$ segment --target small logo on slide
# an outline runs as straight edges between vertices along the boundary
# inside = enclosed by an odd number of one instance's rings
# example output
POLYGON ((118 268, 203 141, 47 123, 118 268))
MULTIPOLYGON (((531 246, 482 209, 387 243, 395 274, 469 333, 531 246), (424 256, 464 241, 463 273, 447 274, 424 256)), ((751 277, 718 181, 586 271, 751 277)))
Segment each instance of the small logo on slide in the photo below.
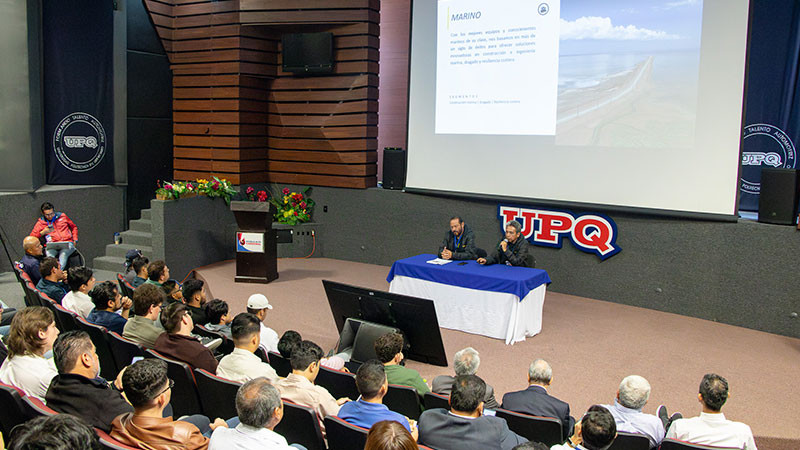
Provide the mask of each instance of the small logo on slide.
POLYGON ((740 188, 741 192, 751 194, 758 194, 760 190, 760 167, 765 166, 777 168, 794 168, 797 156, 795 147, 790 137, 781 129, 773 125, 761 123, 744 126, 743 135, 743 150, 754 149, 759 151, 742 151, 742 174, 740 188))
POLYGON ((538 11, 540 15, 545 15, 549 13, 550 9, 550 8, 548 3, 541 3, 538 7, 538 11))

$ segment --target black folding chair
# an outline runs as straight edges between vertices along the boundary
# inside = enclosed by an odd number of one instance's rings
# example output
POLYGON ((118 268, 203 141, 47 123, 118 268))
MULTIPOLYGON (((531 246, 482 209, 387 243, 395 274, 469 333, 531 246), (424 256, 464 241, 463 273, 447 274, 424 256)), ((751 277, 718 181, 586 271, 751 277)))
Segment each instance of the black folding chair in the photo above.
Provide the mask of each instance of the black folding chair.
POLYGON ((192 368, 186 363, 167 358, 153 350, 149 349, 145 351, 147 357, 151 357, 160 359, 166 362, 168 366, 168 377, 174 382, 174 386, 172 390, 171 403, 175 417, 180 417, 186 415, 199 414, 203 412, 192 368))
POLYGON ((295 443, 303 445, 309 450, 324 450, 326 449, 317 415, 313 409, 284 399, 284 414, 283 418, 273 430, 280 434, 290 443, 295 443))
POLYGON ((660 450, 742 450, 735 447, 720 447, 693 443, 667 438, 662 441, 660 445, 660 450))
POLYGON ((649 450, 650 446, 650 441, 647 436, 637 433, 620 432, 620 430, 617 435, 612 444, 608 450, 649 450))
POLYGON ((564 443, 564 438, 562 435, 562 425, 559 419, 548 417, 536 416, 520 413, 498 408, 496 411, 496 416, 505 419, 510 429, 516 433, 532 441, 538 441, 544 443, 549 447, 554 445, 564 443))
POLYGON ((96 348, 96 352, 100 361, 101 371, 101 376, 108 380, 113 380, 117 377, 119 369, 117 366, 106 336, 107 330, 103 327, 89 322, 80 316, 75 316, 76 320, 77 328, 88 333, 92 341, 96 348))
POLYGON ((448 410, 450 409, 449 400, 449 396, 443 396, 445 395, 429 392, 424 395, 423 399, 423 403, 426 410, 438 408, 442 408, 448 410))
POLYGON ((235 401, 238 390, 242 384, 219 377, 203 369, 196 368, 194 373, 198 391, 203 393, 200 397, 203 413, 210 418, 220 417, 227 420, 238 415, 236 408, 235 401))
POLYGON ((141 357, 145 356, 144 348, 139 344, 124 338, 115 332, 108 332, 106 335, 107 341, 111 351, 112 356, 119 371, 131 364, 134 357, 141 357))
POLYGON ((38 296, 32 296, 30 291, 26 284, 29 283, 33 286, 32 280, 28 274, 24 271, 23 266, 20 262, 14 260, 13 264, 14 270, 16 277, 22 288, 24 295, 24 301, 26 306, 38 306, 38 296))
POLYGON ((0 429, 3 435, 7 437, 15 426, 26 421, 32 417, 30 411, 24 403, 22 399, 25 395, 21 390, 13 386, 0 383, 0 429))
POLYGON ((58 327, 61 332, 76 330, 78 329, 76 322, 77 315, 58 304, 54 304, 53 312, 54 312, 56 322, 58 327))
POLYGON ((342 372, 324 367, 320 367, 318 375, 315 381, 316 385, 326 388, 331 395, 335 398, 347 397, 354 401, 360 396, 355 381, 355 377, 352 373, 342 372))
POLYGON ((270 364, 276 372, 280 377, 287 377, 292 371, 290 362, 277 352, 269 351, 268 357, 270 364))
POLYGON ((363 449, 366 443, 367 435, 369 430, 349 423, 339 417, 333 416, 325 416, 324 421, 328 446, 328 450, 342 450, 363 449))
POLYGON ((26 306, 43 306, 41 300, 39 296, 39 292, 30 280, 25 283, 25 299, 26 306))
POLYGON ((386 395, 383 399, 383 403, 391 410, 414 420, 418 420, 420 416, 422 408, 419 396, 415 388, 407 386, 396 385, 390 384, 386 395))

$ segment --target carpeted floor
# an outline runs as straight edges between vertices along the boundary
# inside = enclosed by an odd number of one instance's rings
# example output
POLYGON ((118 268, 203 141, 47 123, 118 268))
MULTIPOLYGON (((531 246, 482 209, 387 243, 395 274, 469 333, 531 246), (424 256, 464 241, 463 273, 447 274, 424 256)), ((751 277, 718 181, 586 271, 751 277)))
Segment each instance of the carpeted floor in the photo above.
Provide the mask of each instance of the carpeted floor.
MULTIPOLYGON (((666 404, 671 412, 680 411, 686 416, 696 416, 701 409, 697 401, 698 385, 704 373, 715 372, 726 377, 731 387, 731 395, 723 411, 729 419, 745 422, 751 426, 760 450, 800 449, 800 395, 795 387, 800 370, 800 340, 673 314, 556 293, 548 292, 544 307, 542 333, 510 347, 499 340, 442 328, 442 335, 449 362, 457 350, 467 346, 475 347, 481 354, 480 376, 495 388, 499 402, 503 393, 525 388, 528 364, 535 358, 543 358, 552 364, 554 376, 549 393, 571 404, 573 415, 578 417, 592 404, 612 403, 621 378, 631 374, 643 375, 652 385, 651 397, 643 411, 654 414, 659 404, 666 404)), ((228 301, 234 313, 244 312, 247 296, 257 292, 265 294, 274 306, 266 322, 280 334, 292 328, 327 350, 335 346, 338 336, 320 279, 327 279, 380 290, 388 290, 388 267, 322 258, 279 260, 279 279, 266 285, 233 282, 235 265, 231 260, 198 269, 196 274, 207 282, 209 295, 228 301)), ((408 361, 407 366, 416 369, 429 381, 439 374, 451 373, 452 369, 408 361)))

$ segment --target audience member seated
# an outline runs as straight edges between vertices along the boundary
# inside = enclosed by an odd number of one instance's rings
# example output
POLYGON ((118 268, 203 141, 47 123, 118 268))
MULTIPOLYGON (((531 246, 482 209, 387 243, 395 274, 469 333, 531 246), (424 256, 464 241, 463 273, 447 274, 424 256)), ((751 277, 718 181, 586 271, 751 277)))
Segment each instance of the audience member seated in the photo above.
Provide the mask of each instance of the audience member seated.
POLYGON ((28 450, 35 449, 58 450, 71 450, 75 449, 88 450, 98 450, 102 448, 96 432, 80 418, 67 414, 60 414, 52 416, 43 416, 32 419, 14 428, 10 435, 7 450, 28 450))
POLYGON ((403 337, 401 334, 392 332, 381 336, 375 341, 374 346, 375 351, 378 358, 384 364, 387 377, 389 383, 398 385, 409 386, 415 388, 420 396, 430 391, 429 387, 417 371, 400 365, 404 358, 402 353, 403 341, 403 337))
POLYGON ((48 257, 57 258, 60 264, 61 269, 65 271, 68 259, 75 250, 75 244, 78 240, 78 228, 63 212, 55 212, 52 203, 46 202, 41 205, 42 216, 37 221, 30 235, 30 236, 46 240, 47 244, 45 251, 48 257), (69 244, 63 248, 55 248, 49 244, 59 242, 69 244))
POLYGON ((665 432, 663 421, 654 415, 642 413, 642 409, 650 398, 651 386, 646 379, 637 375, 630 375, 623 379, 619 386, 615 400, 613 405, 603 405, 611 413, 615 420, 617 431, 642 434, 648 437, 651 449, 657 447, 664 438, 665 432))
POLYGON ((255 315, 248 313, 239 313, 232 322, 232 336, 235 346, 232 353, 222 358, 217 366, 216 375, 237 382, 246 382, 256 378, 263 377, 267 379, 273 384, 277 382, 279 377, 273 368, 253 353, 259 348, 260 338, 260 321, 255 315))
POLYGON ((204 289, 204 283, 202 280, 192 279, 185 281, 182 287, 182 296, 187 308, 193 319, 194 323, 201 325, 206 324, 208 321, 204 307, 206 300, 204 289))
POLYGON ((143 285, 134 291, 133 300, 133 310, 135 315, 129 318, 124 327, 122 336, 147 348, 154 348, 157 338, 165 331, 155 323, 158 320, 166 297, 161 288, 154 285, 143 285))
POLYGON ((368 434, 364 450, 418 450, 419 448, 413 436, 399 423, 395 421, 381 421, 373 425, 368 434))
POLYGON ((166 296, 166 304, 178 302, 184 304, 182 290, 182 286, 175 280, 168 280, 160 285, 166 296))
POLYGON ((148 271, 149 259, 143 256, 139 256, 134 259, 132 263, 132 270, 127 273, 133 273, 134 275, 129 282, 134 289, 146 283, 148 276, 148 271))
MULTIPOLYGON (((475 375, 480 365, 480 360, 479 353, 471 346, 456 352, 454 359, 454 371, 456 376, 461 375, 475 375)), ((448 375, 440 375, 435 378, 432 383, 432 392, 443 395, 449 396, 455 377, 448 375)), ((493 387, 486 383, 486 392, 484 400, 484 407, 490 409, 496 409, 500 406, 495 399, 493 387)))
POLYGON ((509 430, 504 419, 493 416, 483 415, 483 400, 486 388, 484 382, 477 375, 462 375, 455 378, 450 397, 450 411, 438 408, 422 412, 419 423, 419 443, 440 450, 476 450, 495 449, 510 450, 515 446, 528 440, 509 430))
POLYGON ((94 307, 94 303, 88 294, 95 285, 96 280, 91 269, 84 267, 73 267, 68 269, 67 280, 70 290, 62 299, 61 304, 64 308, 77 314, 86 319, 89 315, 94 307))
MULTIPOLYGON (((126 369, 122 379, 125 395, 133 407, 134 412, 122 414, 113 420, 111 436, 121 443, 136 448, 150 450, 172 450, 177 448, 191 450, 204 450, 208 448, 209 440, 195 424, 183 420, 173 421, 171 417, 163 417, 163 410, 169 403, 174 382, 167 378, 167 366, 164 361, 157 359, 144 359, 133 364, 126 369)), ((222 419, 218 418, 208 426, 212 429, 228 426, 222 419)))
POLYGON ((124 297, 120 295, 117 285, 111 281, 107 281, 96 284, 89 294, 95 306, 94 310, 88 315, 87 320, 91 323, 102 326, 109 330, 122 335, 132 306, 132 302, 128 297, 124 297), (116 313, 119 309, 121 313, 116 313))
POLYGON ((253 294, 248 298, 247 305, 247 312, 256 315, 259 319, 261 323, 261 339, 260 346, 267 352, 271 351, 276 352, 278 351, 278 334, 272 329, 263 324, 267 314, 267 310, 273 309, 266 296, 262 294, 253 294))
POLYGON ((616 424, 612 415, 606 408, 598 405, 593 405, 576 425, 574 435, 570 437, 566 443, 551 447, 551 450, 596 450, 606 450, 611 446, 616 436, 616 424))
POLYGON ((52 380, 58 373, 52 358, 46 360, 44 355, 51 350, 54 342, 59 333, 55 323, 53 313, 46 307, 30 306, 17 313, 12 321, 10 333, 6 340, 9 355, 0 367, 0 382, 18 387, 28 395, 44 401, 45 395, 52 380))
POLYGON ((126 252, 125 257, 124 267, 123 274, 123 279, 130 284, 132 284, 134 279, 139 273, 134 269, 133 265, 133 261, 137 258, 143 255, 140 249, 131 249, 126 252))
POLYGON ((304 341, 292 350, 291 361, 292 372, 284 379, 279 380, 275 385, 280 392, 282 397, 295 403, 307 406, 315 410, 324 433, 323 418, 328 415, 337 415, 341 405, 351 399, 345 398, 335 399, 325 388, 313 384, 320 370, 319 362, 322 356, 322 350, 318 345, 310 341, 304 341))
POLYGON ((529 441, 515 446, 512 450, 551 450, 545 443, 540 442, 529 441))
POLYGON ((357 371, 356 382, 360 397, 357 401, 349 402, 341 406, 338 416, 349 423, 368 429, 378 422, 386 420, 393 420, 399 422, 411 433, 415 440, 418 438, 418 431, 415 423, 404 416, 390 410, 382 401, 388 390, 388 383, 383 365, 378 359, 373 359, 362 364, 357 371))
POLYGON ((154 350, 166 357, 188 363, 193 368, 199 368, 204 369, 211 373, 216 373, 218 363, 211 350, 206 347, 195 337, 191 336, 191 332, 194 327, 192 319, 184 304, 178 303, 172 303, 162 311, 160 320, 166 332, 161 334, 155 342, 154 350))
POLYGON ((545 360, 537 359, 530 364, 528 374, 528 389, 508 393, 503 396, 502 408, 513 411, 533 415, 551 417, 559 419, 562 425, 562 433, 565 438, 572 434, 575 420, 570 414, 570 408, 568 404, 550 395, 547 390, 552 381, 552 368, 545 360))
POLYGON ((31 279, 33 284, 36 286, 41 278, 40 264, 44 257, 43 254, 44 252, 42 244, 38 238, 32 236, 28 236, 23 239, 23 245, 24 255, 20 262, 22 264, 24 272, 28 274, 31 279))
POLYGON ((220 332, 230 339, 232 338, 231 325, 232 318, 229 314, 229 307, 227 303, 220 299, 213 299, 205 305, 204 309, 208 322, 205 326, 205 328, 211 331, 220 332))
POLYGON ((160 286, 170 278, 169 269, 163 260, 157 260, 148 264, 147 268, 148 278, 149 279, 145 282, 149 284, 154 284, 160 286))
POLYGON ((53 347, 54 360, 59 374, 53 379, 45 396, 47 406, 60 413, 72 414, 85 420, 92 426, 107 432, 111 431, 111 421, 121 414, 134 411, 132 407, 122 396, 121 373, 112 385, 100 376, 100 365, 96 349, 86 331, 68 331, 58 336, 53 347))
POLYGON ((40 270, 41 278, 37 284, 36 288, 47 295, 51 299, 60 304, 66 293, 70 291, 69 286, 65 283, 67 279, 66 274, 61 268, 58 261, 55 258, 47 257, 40 262, 40 270))
POLYGON ((711 373, 704 376, 699 388, 698 400, 702 408, 699 417, 676 419, 670 426, 665 437, 699 444, 723 447, 743 448, 745 450, 756 450, 753 434, 749 426, 743 423, 727 420, 721 410, 729 396, 729 386, 727 380, 719 375, 711 373))
MULTIPOLYGON (((281 337, 278 343, 278 351, 284 359, 289 360, 291 357, 291 350, 302 341, 301 335, 297 332, 293 330, 287 330, 281 337)), ((337 354, 329 357, 323 357, 320 361, 320 366, 335 370, 349 372, 349 370, 343 366, 345 366, 345 360, 337 354)))
POLYGON ((255 378, 239 388, 236 397, 236 408, 240 424, 233 428, 218 427, 213 433, 210 440, 209 450, 293 450, 295 447, 289 445, 284 437, 273 431, 283 417, 283 403, 277 389, 265 378, 255 378))

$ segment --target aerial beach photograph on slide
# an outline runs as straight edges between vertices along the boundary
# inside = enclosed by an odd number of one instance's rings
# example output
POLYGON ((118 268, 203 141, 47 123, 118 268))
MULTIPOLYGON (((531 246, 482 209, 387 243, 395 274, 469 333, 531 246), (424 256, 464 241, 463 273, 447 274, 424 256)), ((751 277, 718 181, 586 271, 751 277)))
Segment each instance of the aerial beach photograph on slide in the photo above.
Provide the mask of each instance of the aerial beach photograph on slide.
POLYGON ((560 21, 558 89, 556 136, 556 145, 652 148, 688 148, 694 145, 703 4, 703 0, 666 0, 652 1, 630 0, 565 0, 561 2, 560 21))

